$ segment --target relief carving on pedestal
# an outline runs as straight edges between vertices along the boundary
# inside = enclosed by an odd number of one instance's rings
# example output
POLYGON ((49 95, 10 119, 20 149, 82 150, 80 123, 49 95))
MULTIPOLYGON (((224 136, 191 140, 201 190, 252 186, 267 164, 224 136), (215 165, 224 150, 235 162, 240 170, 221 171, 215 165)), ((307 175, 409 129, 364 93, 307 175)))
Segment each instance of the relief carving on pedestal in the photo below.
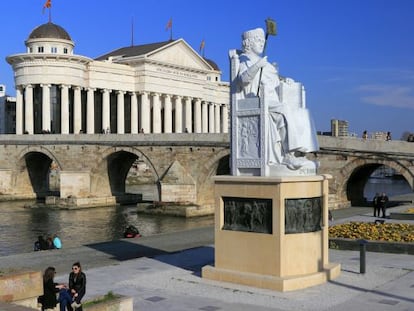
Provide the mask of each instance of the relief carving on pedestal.
POLYGON ((322 210, 322 197, 313 197, 315 198, 292 199, 285 199, 285 234, 300 233, 320 231, 321 230, 322 210))
POLYGON ((223 197, 224 207, 224 221, 223 230, 241 231, 248 232, 265 233, 272 234, 272 199, 241 198, 231 197, 223 197))

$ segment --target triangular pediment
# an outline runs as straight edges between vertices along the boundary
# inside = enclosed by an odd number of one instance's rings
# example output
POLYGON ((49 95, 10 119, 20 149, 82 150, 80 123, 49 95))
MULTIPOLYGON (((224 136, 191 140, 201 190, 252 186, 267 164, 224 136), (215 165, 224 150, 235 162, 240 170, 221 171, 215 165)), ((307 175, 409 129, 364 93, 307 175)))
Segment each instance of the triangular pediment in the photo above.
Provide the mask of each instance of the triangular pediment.
POLYGON ((168 44, 158 49, 147 54, 147 58, 159 62, 170 64, 177 66, 191 68, 195 70, 213 70, 213 68, 181 38, 168 44))

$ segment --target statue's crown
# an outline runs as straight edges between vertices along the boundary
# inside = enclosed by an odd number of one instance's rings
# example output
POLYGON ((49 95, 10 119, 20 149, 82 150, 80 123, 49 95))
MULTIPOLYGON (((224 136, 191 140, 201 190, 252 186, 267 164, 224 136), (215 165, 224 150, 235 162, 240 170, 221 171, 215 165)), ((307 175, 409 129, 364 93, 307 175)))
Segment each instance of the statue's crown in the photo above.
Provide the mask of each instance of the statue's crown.
POLYGON ((264 30, 261 28, 257 28, 255 29, 249 30, 243 33, 242 38, 244 40, 250 38, 259 37, 263 37, 264 39, 264 30))

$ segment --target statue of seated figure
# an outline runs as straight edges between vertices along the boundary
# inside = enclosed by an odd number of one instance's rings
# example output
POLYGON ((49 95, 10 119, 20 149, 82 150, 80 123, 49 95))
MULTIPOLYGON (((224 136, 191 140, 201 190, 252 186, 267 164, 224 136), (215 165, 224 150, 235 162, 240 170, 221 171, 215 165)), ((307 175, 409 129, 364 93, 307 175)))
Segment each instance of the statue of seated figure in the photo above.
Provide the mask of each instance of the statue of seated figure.
MULTIPOLYGON (((231 87, 232 99, 232 110, 235 105, 234 101, 255 99, 266 108, 265 117, 266 127, 257 126, 256 132, 267 131, 266 135, 258 134, 267 138, 259 140, 265 147, 264 160, 267 167, 265 175, 314 175, 319 164, 307 159, 303 154, 319 150, 316 134, 311 116, 304 103, 304 93, 302 85, 289 78, 283 78, 279 76, 276 66, 267 61, 267 56, 262 57, 265 41, 264 29, 258 28, 243 33, 242 38, 243 51, 230 51, 230 57, 235 57, 232 61, 232 75, 231 87)), ((236 125, 240 127, 239 138, 242 150, 237 152, 239 158, 248 157, 246 143, 249 136, 246 132, 246 122, 240 118, 238 122, 232 122, 232 126, 236 125)), ((250 128, 255 127, 251 123, 250 128)), ((234 166, 235 161, 231 161, 234 166)))

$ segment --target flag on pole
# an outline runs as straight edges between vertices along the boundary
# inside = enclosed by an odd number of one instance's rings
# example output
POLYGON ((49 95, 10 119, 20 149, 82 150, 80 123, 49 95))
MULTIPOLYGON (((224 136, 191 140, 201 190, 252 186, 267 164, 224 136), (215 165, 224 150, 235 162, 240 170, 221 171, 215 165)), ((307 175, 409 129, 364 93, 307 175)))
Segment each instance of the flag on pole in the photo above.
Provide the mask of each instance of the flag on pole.
POLYGON ((166 32, 167 30, 172 28, 172 18, 170 18, 166 26, 166 32))
POLYGON ((170 30, 170 41, 172 41, 172 18, 170 18, 166 26, 166 31, 170 30))
POLYGON ((273 19, 269 18, 267 18, 265 22, 266 22, 266 34, 269 35, 276 35, 277 33, 276 27, 276 23, 273 19))
POLYGON ((205 44, 205 40, 203 39, 200 44, 200 45, 199 49, 200 53, 204 50, 205 44))
POLYGON ((46 0, 46 2, 44 3, 43 10, 43 14, 46 8, 50 9, 51 7, 51 0, 46 0))

